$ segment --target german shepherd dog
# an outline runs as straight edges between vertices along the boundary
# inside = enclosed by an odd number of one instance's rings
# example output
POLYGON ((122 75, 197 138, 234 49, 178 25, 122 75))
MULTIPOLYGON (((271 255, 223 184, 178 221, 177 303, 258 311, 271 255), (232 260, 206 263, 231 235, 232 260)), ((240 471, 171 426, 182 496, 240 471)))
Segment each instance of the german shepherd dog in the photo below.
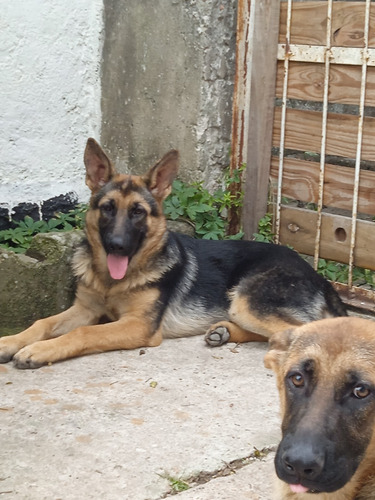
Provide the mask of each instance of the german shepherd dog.
POLYGON ((72 307, 60 314, 37 321, 29 328, 17 335, 0 339, 0 362, 8 362, 12 357, 17 368, 35 368, 48 363, 86 354, 119 349, 129 349, 159 345, 163 338, 180 337, 206 333, 206 342, 213 347, 228 341, 241 342, 266 339, 279 330, 318 319, 346 314, 345 307, 331 285, 321 277, 295 252, 285 247, 269 244, 245 241, 215 241, 199 240, 168 231, 162 209, 163 201, 171 191, 171 184, 178 171, 178 151, 171 150, 143 176, 117 174, 107 156, 94 139, 88 139, 85 151, 86 182, 92 193, 89 209, 86 216, 86 240, 73 257, 73 268, 78 280, 76 298, 72 307), (108 322, 103 324, 102 318, 106 318, 108 322))
POLYGON ((366 500, 375 499, 375 321, 352 317, 320 320, 274 335, 270 342, 270 349, 265 358, 265 365, 275 371, 280 395, 282 422, 282 439, 277 451, 275 461, 276 472, 280 480, 278 500, 366 500))

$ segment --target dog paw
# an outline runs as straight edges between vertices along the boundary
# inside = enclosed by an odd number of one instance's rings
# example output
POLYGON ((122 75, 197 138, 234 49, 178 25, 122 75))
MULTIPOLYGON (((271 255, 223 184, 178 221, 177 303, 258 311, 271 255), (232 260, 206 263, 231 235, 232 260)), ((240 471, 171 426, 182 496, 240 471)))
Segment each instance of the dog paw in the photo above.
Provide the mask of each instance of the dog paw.
POLYGON ((8 363, 11 359, 12 359, 13 355, 7 352, 0 351, 0 364, 8 363))
POLYGON ((9 362, 13 357, 16 352, 17 352, 18 348, 14 343, 11 337, 3 337, 1 338, 0 339, 0 362, 1 364, 9 362))
POLYGON ((14 355, 13 359, 13 363, 16 368, 21 369, 31 369, 38 368, 48 363, 40 358, 42 357, 39 356, 37 343, 32 345, 24 347, 14 355))
POLYGON ((217 326, 207 332, 205 336, 205 340, 210 346, 215 347, 220 346, 227 342, 228 342, 229 338, 230 338, 230 334, 227 328, 223 326, 217 326))

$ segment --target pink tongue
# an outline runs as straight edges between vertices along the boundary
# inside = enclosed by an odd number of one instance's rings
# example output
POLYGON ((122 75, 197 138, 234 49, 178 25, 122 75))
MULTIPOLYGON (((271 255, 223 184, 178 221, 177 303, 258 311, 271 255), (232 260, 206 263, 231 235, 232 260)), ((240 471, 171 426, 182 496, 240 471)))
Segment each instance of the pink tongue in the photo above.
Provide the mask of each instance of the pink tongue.
POLYGON ((292 492, 297 493, 304 493, 308 491, 308 488, 307 488, 300 484, 290 484, 290 489, 291 487, 292 492))
POLYGON ((107 254, 107 264, 110 274, 112 278, 118 280, 122 279, 125 275, 127 270, 128 264, 128 257, 120 256, 111 254, 107 254))

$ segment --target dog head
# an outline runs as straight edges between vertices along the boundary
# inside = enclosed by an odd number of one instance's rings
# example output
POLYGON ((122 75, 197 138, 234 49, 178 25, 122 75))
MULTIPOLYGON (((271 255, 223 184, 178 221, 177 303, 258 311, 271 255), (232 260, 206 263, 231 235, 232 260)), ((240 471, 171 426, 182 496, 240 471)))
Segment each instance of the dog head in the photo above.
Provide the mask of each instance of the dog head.
POLYGON ((265 366, 275 371, 279 390, 282 416, 282 439, 275 458, 275 466, 278 477, 289 485, 292 492, 334 492, 344 487, 358 470, 371 442, 371 449, 375 447, 375 321, 351 317, 321 320, 274 335, 270 342, 270 349, 265 358, 265 366))
POLYGON ((84 155, 84 161, 86 169, 86 182, 92 193, 89 210, 86 218, 87 224, 98 229, 92 233, 100 235, 100 241, 91 242, 91 246, 97 248, 97 242, 103 248, 106 255, 109 273, 113 279, 122 279, 125 275, 130 260, 135 256, 146 240, 150 246, 156 246, 165 231, 165 221, 162 215, 162 203, 171 191, 172 182, 177 174, 179 156, 177 151, 173 150, 168 153, 143 176, 117 174, 109 159, 96 141, 90 138, 87 143, 84 155))

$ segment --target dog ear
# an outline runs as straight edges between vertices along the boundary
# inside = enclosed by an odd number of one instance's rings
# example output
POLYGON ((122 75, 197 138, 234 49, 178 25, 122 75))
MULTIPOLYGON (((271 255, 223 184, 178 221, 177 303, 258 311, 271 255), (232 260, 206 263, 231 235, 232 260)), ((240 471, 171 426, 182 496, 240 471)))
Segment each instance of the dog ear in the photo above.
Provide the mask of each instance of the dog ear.
POLYGON ((170 194, 172 187, 172 183, 177 174, 179 165, 179 154, 177 150, 172 150, 165 155, 164 155, 162 159, 155 164, 143 178, 148 188, 155 198, 161 201, 165 199, 170 194))
POLYGON ((100 146, 93 138, 89 138, 87 142, 84 154, 84 162, 86 169, 86 183, 92 192, 94 194, 112 178, 115 173, 115 171, 109 159, 100 146))
POLYGON ((272 336, 269 342, 269 350, 264 359, 264 366, 269 369, 276 370, 289 347, 293 339, 294 335, 294 329, 288 329, 283 331, 276 333, 272 336))

